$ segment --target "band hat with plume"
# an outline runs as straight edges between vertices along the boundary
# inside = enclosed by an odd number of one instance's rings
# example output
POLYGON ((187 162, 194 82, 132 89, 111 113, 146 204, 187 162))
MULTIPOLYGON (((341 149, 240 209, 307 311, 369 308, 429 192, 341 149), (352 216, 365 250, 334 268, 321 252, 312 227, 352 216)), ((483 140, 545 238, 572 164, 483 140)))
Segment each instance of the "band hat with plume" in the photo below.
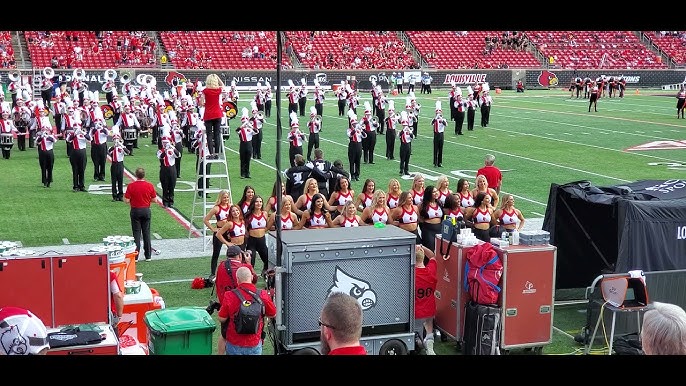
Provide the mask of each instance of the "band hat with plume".
POLYGON ((438 113, 442 112, 441 105, 441 101, 439 100, 437 100, 435 106, 435 112, 438 113))
POLYGON ((290 116, 291 122, 290 121, 291 128, 299 128, 299 123, 297 113, 292 111, 289 116, 290 116))
POLYGON ((256 113, 258 110, 256 102, 253 100, 250 101, 251 108, 253 113, 256 113))
POLYGON ((310 116, 313 117, 317 115, 317 111, 315 107, 313 106, 311 106, 310 109, 310 116))
POLYGON ((392 100, 388 100, 388 108, 389 112, 391 111, 395 111, 394 105, 394 101, 392 100))
POLYGON ((364 105, 365 111, 364 109, 364 114, 371 114, 371 107, 369 102, 368 101, 364 101, 364 105))
POLYGON ((353 125, 357 124, 357 116, 354 112, 353 110, 348 110, 347 114, 349 119, 350 119, 351 124, 353 125))

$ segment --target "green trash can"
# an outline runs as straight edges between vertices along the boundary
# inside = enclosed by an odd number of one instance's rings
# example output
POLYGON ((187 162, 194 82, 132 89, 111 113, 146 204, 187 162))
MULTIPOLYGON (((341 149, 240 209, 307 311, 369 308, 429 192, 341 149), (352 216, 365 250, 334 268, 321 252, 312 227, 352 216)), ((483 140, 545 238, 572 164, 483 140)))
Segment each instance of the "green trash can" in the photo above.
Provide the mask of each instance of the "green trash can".
POLYGON ((144 318, 147 329, 149 355, 212 355, 212 335, 216 328, 216 323, 203 307, 180 307, 147 311, 144 318))

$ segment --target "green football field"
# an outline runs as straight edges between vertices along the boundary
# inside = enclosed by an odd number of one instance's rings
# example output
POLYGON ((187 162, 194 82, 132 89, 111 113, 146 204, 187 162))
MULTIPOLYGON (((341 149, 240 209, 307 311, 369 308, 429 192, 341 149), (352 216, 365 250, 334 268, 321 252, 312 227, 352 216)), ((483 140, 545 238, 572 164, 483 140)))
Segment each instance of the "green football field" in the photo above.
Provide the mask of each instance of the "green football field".
MULTIPOLYGON (((410 173, 423 173, 429 186, 441 173, 449 177, 451 189, 455 190, 458 178, 467 177, 472 183, 486 153, 494 154, 504 177, 501 191, 515 195, 516 205, 528 219, 544 217, 551 183, 561 184, 585 179, 600 187, 648 179, 684 178, 686 169, 686 120, 676 118, 676 100, 673 93, 656 90, 629 91, 624 98, 600 98, 597 112, 588 112, 588 99, 570 99, 568 91, 560 89, 516 93, 510 89, 494 94, 490 122, 486 129, 479 126, 480 114, 477 110, 475 131, 466 131, 466 121, 462 136, 455 136, 452 121, 446 131, 443 168, 432 166, 433 137, 430 122, 435 114, 435 101, 441 100, 445 117, 449 117, 447 90, 435 89, 432 95, 415 94, 422 107, 419 122, 419 138, 413 142, 410 173)), ((15 144, 9 160, 0 159, 0 240, 21 241, 25 247, 61 244, 66 237, 71 244, 96 243, 107 235, 130 234, 129 209, 125 203, 111 201, 108 164, 106 182, 93 181, 93 162, 89 159, 85 175, 88 192, 72 193, 71 171, 63 140, 55 148, 54 182, 50 188, 43 188, 36 149, 19 152, 15 144)), ((228 164, 233 201, 238 201, 246 184, 252 185, 265 200, 269 197, 278 172, 288 167, 288 144, 285 139, 288 128, 287 102, 281 105, 282 136, 280 166, 276 166, 276 102, 265 125, 261 160, 251 160, 251 179, 239 179, 238 138, 234 130, 238 122, 231 121, 231 136, 226 142, 228 164)), ((347 169, 347 117, 339 117, 334 97, 328 93, 323 116, 323 131, 320 135, 325 158, 331 161, 340 158, 347 169)), ((375 150, 375 164, 362 164, 360 181, 351 184, 357 194, 368 177, 374 179, 377 188, 386 189, 390 178, 399 178, 399 144, 396 142, 395 160, 385 160, 385 139, 379 136, 375 150)), ((209 263, 209 249, 205 257, 187 262, 183 259, 163 260, 141 265, 140 269, 151 282, 193 278, 197 273, 196 265, 206 267, 209 263)), ((573 354, 577 348, 570 339, 586 319, 575 309, 556 307, 554 343, 545 349, 546 354, 573 354)), ((195 155, 185 152, 183 156, 181 177, 177 183, 175 209, 187 220, 191 218, 194 206, 195 170, 195 155)), ((169 306, 206 306, 210 290, 190 290, 188 282, 155 285, 169 306)), ((125 158, 126 168, 132 172, 138 166, 144 166, 160 194, 159 163, 149 139, 140 139, 134 156, 125 158)), ((178 221, 159 206, 153 206, 152 231, 165 239, 190 237, 184 221, 178 221)), ((457 352, 452 344, 446 343, 435 349, 440 355, 457 352)), ((238 108, 249 107, 250 93, 242 92, 238 108)), ((362 93, 358 115, 362 115, 364 101, 372 101, 368 93, 362 93)), ((398 110, 405 105, 405 95, 393 97, 398 110)), ((308 101, 306 117, 300 117, 300 128, 304 129, 312 101, 308 101)), ((400 178, 402 189, 410 189, 412 179, 400 178)))

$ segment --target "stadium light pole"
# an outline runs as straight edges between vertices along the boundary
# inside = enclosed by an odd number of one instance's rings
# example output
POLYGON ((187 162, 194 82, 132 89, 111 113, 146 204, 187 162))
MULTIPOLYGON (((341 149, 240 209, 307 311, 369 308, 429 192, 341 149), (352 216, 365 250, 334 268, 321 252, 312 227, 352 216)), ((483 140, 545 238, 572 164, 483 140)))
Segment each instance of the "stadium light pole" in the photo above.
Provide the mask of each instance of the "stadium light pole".
MULTIPOLYGON (((275 204, 276 212, 275 219, 276 241, 276 266, 281 266, 282 249, 281 236, 281 223, 280 206, 282 203, 282 193, 281 188, 282 184, 281 171, 281 150, 282 136, 281 113, 281 80, 282 58, 282 46, 281 31, 276 30, 277 55, 276 68, 276 82, 277 86, 276 95, 276 154, 275 158, 276 174, 276 200, 275 204)), ((268 267, 264 267, 266 270, 268 267)))

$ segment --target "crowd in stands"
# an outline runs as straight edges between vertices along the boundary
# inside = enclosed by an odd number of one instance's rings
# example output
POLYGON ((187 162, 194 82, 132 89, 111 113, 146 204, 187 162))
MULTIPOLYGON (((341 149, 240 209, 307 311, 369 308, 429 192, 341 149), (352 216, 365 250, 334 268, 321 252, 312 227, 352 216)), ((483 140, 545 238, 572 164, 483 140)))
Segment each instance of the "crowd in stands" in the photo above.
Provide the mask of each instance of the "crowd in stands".
POLYGON ((14 50, 11 41, 11 35, 10 31, 0 31, 0 60, 2 68, 16 68, 16 65, 14 55, 14 50))
POLYGON ((290 31, 285 35, 290 42, 288 52, 295 54, 306 67, 316 69, 358 69, 419 68, 412 54, 394 32, 384 31, 290 31))
MULTIPOLYGON (((669 61, 650 48, 658 49, 678 65, 686 65, 686 31, 645 31, 641 34, 634 31, 333 31, 284 31, 282 68, 293 68, 296 63, 313 70, 362 69, 416 69, 425 63, 434 69, 473 69, 537 68, 543 65, 563 69, 660 69, 669 67, 669 61)), ((184 69, 273 69, 277 62, 276 31, 159 31, 150 36, 146 31, 24 31, 32 67, 77 68, 150 67, 162 64, 184 69)), ((4 68, 16 67, 10 31, 0 31, 0 57, 4 68)))
POLYGON ((154 37, 148 36, 147 31, 24 31, 28 47, 34 67, 73 68, 109 68, 119 66, 133 67, 152 66, 157 64, 156 55, 156 45, 154 37))

